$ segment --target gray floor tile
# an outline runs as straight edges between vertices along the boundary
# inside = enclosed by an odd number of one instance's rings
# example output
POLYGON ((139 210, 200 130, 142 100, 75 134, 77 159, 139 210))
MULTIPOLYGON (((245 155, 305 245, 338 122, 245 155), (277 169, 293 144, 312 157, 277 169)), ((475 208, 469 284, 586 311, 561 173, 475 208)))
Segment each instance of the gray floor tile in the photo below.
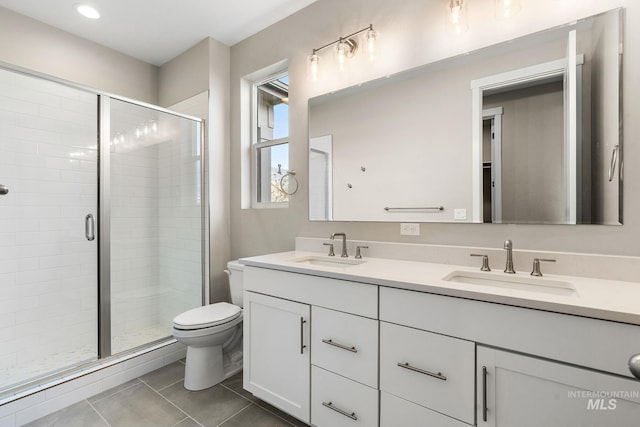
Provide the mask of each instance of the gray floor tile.
POLYGON ((161 389, 183 379, 185 371, 185 365, 179 362, 175 362, 140 377, 140 380, 144 382, 156 391, 161 389))
POLYGON ((248 427, 252 426, 269 427, 291 427, 291 425, 280 418, 253 404, 251 406, 245 409, 222 424, 221 427, 248 427))
POLYGON ((298 427, 307 427, 308 425, 286 413, 275 407, 259 399, 255 399, 255 403, 262 408, 274 414, 283 419, 292 425, 298 427))
POLYGON ((218 385, 202 391, 194 392, 184 389, 183 384, 179 383, 163 389, 160 393, 171 402, 198 422, 205 426, 216 426, 250 404, 247 400, 239 396, 225 387, 218 385))
POLYGON ((200 424, 194 421, 194 420, 190 418, 186 418, 180 422, 179 423, 174 425, 173 427, 200 427, 200 424))
POLYGON ((224 381, 222 384, 235 392, 252 401, 255 401, 256 399, 253 394, 243 389, 243 380, 242 371, 224 381))
POLYGON ((138 384, 141 382, 137 379, 134 379, 120 385, 107 390, 103 392, 93 396, 87 399, 89 402, 94 403, 100 400, 113 395, 136 384, 138 384))
POLYGON ((186 415, 180 411, 143 383, 141 383, 94 403, 94 407, 112 427, 129 427, 133 426, 140 427, 151 426, 156 427, 170 427, 184 419, 186 415))
POLYGON ((108 427, 108 425, 91 406, 86 400, 80 402, 25 425, 31 427, 108 427))

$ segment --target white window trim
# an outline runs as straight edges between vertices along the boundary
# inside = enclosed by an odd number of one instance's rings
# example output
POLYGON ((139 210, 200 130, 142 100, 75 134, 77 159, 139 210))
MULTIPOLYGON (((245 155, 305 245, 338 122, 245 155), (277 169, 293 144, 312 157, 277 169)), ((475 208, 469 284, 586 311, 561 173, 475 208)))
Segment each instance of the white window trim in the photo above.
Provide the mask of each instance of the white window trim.
POLYGON ((289 202, 258 202, 258 177, 257 154, 259 149, 271 146, 280 145, 284 143, 289 143, 289 136, 269 141, 258 142, 258 132, 257 101, 258 87, 268 82, 290 74, 288 69, 283 69, 260 80, 252 82, 251 93, 251 138, 250 142, 251 172, 251 208, 256 209, 285 208, 289 207, 289 202))

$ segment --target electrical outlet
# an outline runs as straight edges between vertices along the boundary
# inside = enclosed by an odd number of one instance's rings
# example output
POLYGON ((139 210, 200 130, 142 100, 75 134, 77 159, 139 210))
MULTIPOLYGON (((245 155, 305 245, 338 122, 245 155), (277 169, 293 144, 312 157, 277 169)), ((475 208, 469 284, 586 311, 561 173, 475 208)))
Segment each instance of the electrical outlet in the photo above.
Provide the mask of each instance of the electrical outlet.
POLYGON ((464 208, 455 208, 454 211, 454 220, 466 220, 467 216, 466 215, 466 209, 464 208))
POLYGON ((400 226, 400 234, 402 235, 419 236, 420 234, 420 224, 416 223, 401 223, 400 226))

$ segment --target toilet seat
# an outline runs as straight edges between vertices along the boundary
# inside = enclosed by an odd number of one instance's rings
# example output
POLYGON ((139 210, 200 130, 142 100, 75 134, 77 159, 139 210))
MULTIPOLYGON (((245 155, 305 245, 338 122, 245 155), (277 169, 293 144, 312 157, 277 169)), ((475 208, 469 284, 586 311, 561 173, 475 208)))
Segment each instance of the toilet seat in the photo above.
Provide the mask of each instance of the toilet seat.
POLYGON ((208 328, 230 322, 241 315, 241 307, 224 302, 220 302, 195 308, 187 311, 175 317, 173 321, 173 328, 181 330, 194 330, 208 328))

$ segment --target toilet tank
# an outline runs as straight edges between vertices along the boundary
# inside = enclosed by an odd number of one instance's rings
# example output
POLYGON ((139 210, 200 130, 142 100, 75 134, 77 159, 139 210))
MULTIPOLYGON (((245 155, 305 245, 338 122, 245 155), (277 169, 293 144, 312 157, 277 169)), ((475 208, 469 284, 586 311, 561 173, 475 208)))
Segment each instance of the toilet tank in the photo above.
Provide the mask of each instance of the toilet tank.
POLYGON ((229 272, 229 279, 231 298, 231 302, 236 305, 243 307, 243 265, 236 260, 227 262, 227 268, 229 272))

